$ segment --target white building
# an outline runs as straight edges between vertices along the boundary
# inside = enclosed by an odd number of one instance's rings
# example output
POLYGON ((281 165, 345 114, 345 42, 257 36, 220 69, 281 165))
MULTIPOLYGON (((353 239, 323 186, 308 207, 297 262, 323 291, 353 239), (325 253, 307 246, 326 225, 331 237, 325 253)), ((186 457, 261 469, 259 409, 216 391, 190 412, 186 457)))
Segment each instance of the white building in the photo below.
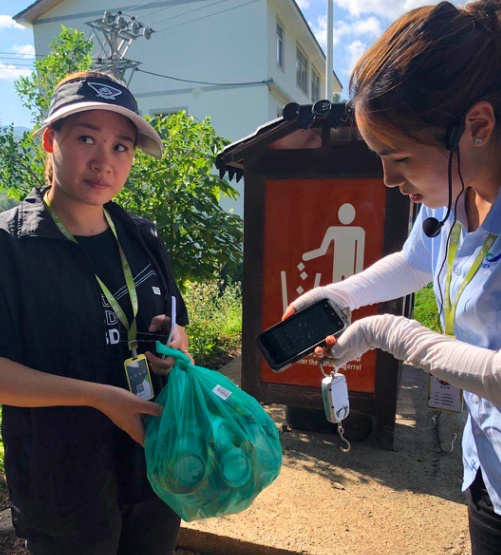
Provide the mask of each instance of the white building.
MULTIPOLYGON (((259 126, 277 117, 284 105, 292 101, 302 104, 311 103, 325 96, 325 56, 295 1, 289 0, 164 0, 123 4, 124 0, 37 0, 13 18, 18 22, 33 29, 36 55, 48 54, 48 44, 61 32, 61 25, 78 29, 90 37, 92 29, 86 23, 101 19, 106 11, 116 15, 119 10, 128 21, 133 15, 138 21, 154 30, 150 40, 140 37, 133 41, 126 55, 128 59, 140 62, 139 71, 132 76, 130 87, 138 102, 143 115, 165 114, 182 109, 200 119, 210 116, 212 124, 219 135, 234 141, 252 133, 259 126)), ((237 203, 230 206, 243 215, 243 194, 237 203)), ((335 74, 333 92, 341 92, 341 85, 335 74)), ((96 54, 101 48, 96 40, 96 54)))

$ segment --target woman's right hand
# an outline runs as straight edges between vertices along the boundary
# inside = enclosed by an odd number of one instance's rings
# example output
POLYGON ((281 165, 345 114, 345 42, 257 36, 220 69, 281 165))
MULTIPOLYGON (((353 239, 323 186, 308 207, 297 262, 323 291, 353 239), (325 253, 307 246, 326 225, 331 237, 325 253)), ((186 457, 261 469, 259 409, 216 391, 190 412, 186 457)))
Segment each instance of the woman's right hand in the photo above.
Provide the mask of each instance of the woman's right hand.
MULTIPOLYGON (((296 311, 301 310, 312 304, 312 303, 324 298, 327 298, 342 308, 348 304, 341 293, 337 292, 332 285, 328 287, 317 287, 305 293, 299 297, 288 306, 282 317, 282 321, 293 315, 296 311)), ((336 343, 336 338, 332 335, 330 335, 325 338, 325 347, 318 346, 313 353, 320 358, 325 358, 326 356, 330 356, 330 350, 336 343)))
POLYGON ((156 403, 142 400, 131 392, 122 388, 55 375, 35 370, 13 361, 0 357, 0 404, 22 407, 81 406, 91 407, 99 410, 111 419, 113 423, 125 431, 138 443, 144 445, 144 428, 142 420, 143 415, 161 416, 164 407, 156 403))
POLYGON ((149 415, 157 417, 161 416, 163 409, 162 405, 154 402, 143 400, 129 391, 118 387, 103 385, 102 384, 95 407, 111 419, 113 423, 130 435, 135 441, 144 446, 144 439, 145 433, 143 421, 143 415, 149 415))
POLYGON ((292 315, 296 311, 301 310, 322 299, 328 299, 343 310, 346 308, 351 308, 350 296, 336 284, 325 286, 318 286, 304 293, 295 299, 287 308, 282 318, 282 320, 292 315))

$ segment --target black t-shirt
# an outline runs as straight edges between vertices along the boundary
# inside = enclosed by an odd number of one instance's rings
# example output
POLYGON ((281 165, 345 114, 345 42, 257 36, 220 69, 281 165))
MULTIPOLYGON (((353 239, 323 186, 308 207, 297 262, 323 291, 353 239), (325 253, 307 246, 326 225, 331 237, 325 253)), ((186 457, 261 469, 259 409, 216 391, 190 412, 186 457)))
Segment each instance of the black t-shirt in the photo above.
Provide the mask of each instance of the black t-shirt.
MULTIPOLYGON (((166 335, 151 334, 147 332, 153 316, 166 313, 165 294, 161 289, 161 283, 152 265, 139 244, 120 223, 115 221, 116 231, 123 251, 131 268, 138 299, 137 327, 138 331, 137 337, 139 344, 138 352, 143 353, 148 350, 155 353, 155 343, 157 339, 165 341, 166 335)), ((109 229, 102 233, 94 236, 81 236, 75 237, 91 260, 95 273, 107 287, 123 310, 130 325, 132 321, 132 306, 124 275, 117 242, 112 230, 109 229)), ((115 465, 120 502, 124 504, 134 504, 154 495, 147 480, 144 449, 125 433, 117 427, 114 436, 115 465)), ((101 292, 103 315, 106 325, 106 337, 108 357, 108 375, 104 381, 109 384, 128 389, 128 385, 124 368, 124 361, 132 356, 128 348, 128 332, 119 320, 102 291, 101 292)), ((155 374, 150 369, 155 395, 159 393, 165 383, 164 378, 155 374)))

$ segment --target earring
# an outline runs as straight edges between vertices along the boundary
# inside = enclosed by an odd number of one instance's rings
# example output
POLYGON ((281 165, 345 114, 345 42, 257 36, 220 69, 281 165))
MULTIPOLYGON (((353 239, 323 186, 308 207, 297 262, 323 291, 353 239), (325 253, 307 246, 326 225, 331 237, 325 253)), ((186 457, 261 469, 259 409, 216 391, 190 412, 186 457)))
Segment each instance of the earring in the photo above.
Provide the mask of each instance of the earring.
POLYGON ((477 137, 473 139, 475 140, 473 141, 475 146, 481 146, 479 145, 483 144, 483 140, 480 138, 477 137))

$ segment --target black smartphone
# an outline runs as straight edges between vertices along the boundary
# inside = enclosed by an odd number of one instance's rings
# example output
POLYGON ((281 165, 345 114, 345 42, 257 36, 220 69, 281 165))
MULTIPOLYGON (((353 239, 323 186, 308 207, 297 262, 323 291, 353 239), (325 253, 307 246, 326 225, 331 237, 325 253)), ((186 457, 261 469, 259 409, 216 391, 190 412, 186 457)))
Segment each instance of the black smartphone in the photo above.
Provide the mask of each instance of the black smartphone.
POLYGON ((322 299, 299 311, 287 319, 261 332, 256 339, 257 346, 268 364, 273 371, 277 372, 282 370, 313 352, 315 348, 323 343, 328 335, 339 335, 349 324, 348 319, 340 309, 327 299, 322 299))

